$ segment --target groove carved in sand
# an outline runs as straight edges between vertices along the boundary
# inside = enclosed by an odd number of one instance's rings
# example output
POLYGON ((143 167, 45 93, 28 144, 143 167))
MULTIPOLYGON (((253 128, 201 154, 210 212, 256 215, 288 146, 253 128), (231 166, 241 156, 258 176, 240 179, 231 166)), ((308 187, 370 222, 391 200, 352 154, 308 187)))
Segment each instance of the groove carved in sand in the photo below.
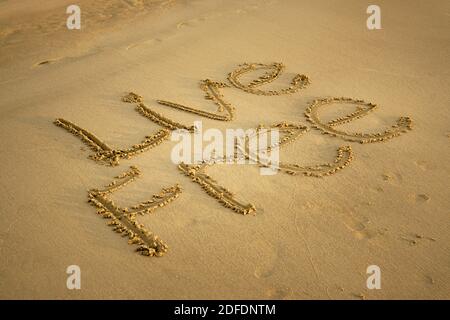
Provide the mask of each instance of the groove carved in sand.
POLYGON ((278 164, 268 163, 257 154, 249 152, 249 141, 257 137, 261 129, 269 130, 275 128, 286 135, 280 138, 278 142, 268 147, 265 151, 266 154, 270 153, 273 149, 281 147, 293 142, 303 134, 309 131, 308 127, 302 125, 290 124, 286 122, 282 122, 271 126, 267 128, 261 125, 257 129, 256 134, 247 138, 244 143, 244 148, 240 147, 240 151, 244 154, 245 158, 259 164, 264 167, 269 167, 292 175, 301 174, 307 176, 320 177, 330 175, 344 168, 349 165, 353 158, 352 150, 350 146, 339 147, 337 151, 337 156, 333 162, 329 163, 307 166, 302 166, 297 164, 293 164, 281 162, 278 164))
MULTIPOLYGON (((150 213, 176 199, 182 191, 178 185, 163 189, 149 200, 128 208, 117 207, 107 196, 133 181, 141 173, 133 166, 129 171, 124 172, 114 181, 103 189, 94 189, 89 191, 89 202, 98 208, 97 213, 110 220, 108 224, 112 226, 113 230, 129 238, 129 243, 138 245, 137 251, 146 256, 162 256, 167 250, 167 245, 159 238, 135 220, 137 215, 150 213)), ((337 130, 333 127, 347 123, 364 116, 374 109, 376 105, 359 100, 341 97, 316 100, 308 107, 305 113, 307 120, 324 133, 350 141, 364 143, 383 141, 393 138, 411 129, 412 121, 407 117, 401 117, 392 128, 382 133, 351 133, 337 130), (318 109, 322 106, 335 103, 356 104, 357 111, 323 124, 318 115, 318 109)), ((122 98, 124 102, 136 104, 136 112, 162 127, 155 135, 145 137, 142 142, 127 149, 113 149, 91 133, 71 122, 60 118, 55 120, 55 124, 76 135, 95 152, 90 158, 116 166, 122 158, 128 159, 136 154, 154 147, 169 138, 171 130, 184 129, 194 133, 195 127, 178 123, 150 109, 140 95, 131 92, 122 98)), ((229 82, 235 87, 249 93, 268 96, 294 93, 310 84, 309 77, 297 73, 289 87, 277 90, 261 90, 257 88, 277 80, 284 70, 284 65, 280 63, 265 64, 257 63, 245 63, 228 75, 229 82), (260 70, 266 71, 263 75, 245 84, 241 82, 241 75, 260 70)), ((233 193, 217 183, 213 178, 206 173, 207 163, 191 165, 182 163, 178 165, 180 171, 200 185, 205 192, 219 201, 223 206, 243 215, 256 212, 255 205, 238 201, 233 193)), ((219 109, 214 113, 163 100, 156 100, 159 104, 219 121, 232 121, 235 116, 235 108, 229 103, 225 101, 221 90, 231 85, 206 79, 200 82, 200 88, 205 94, 205 98, 212 101, 219 109)), ((294 175, 298 174, 317 177, 327 176, 347 166, 353 158, 351 146, 343 146, 338 149, 334 162, 308 166, 280 162, 274 169, 294 175)), ((284 122, 267 127, 261 125, 256 129, 255 139, 262 130, 278 129, 284 135, 275 143, 267 147, 267 154, 274 150, 294 141, 310 129, 306 126, 284 122)), ((246 137, 242 144, 238 143, 233 160, 238 160, 236 153, 239 149, 244 159, 252 160, 261 166, 269 166, 256 154, 250 154, 249 140, 253 137, 246 137)))
POLYGON ((238 147, 246 159, 257 160, 258 156, 255 154, 250 154, 249 151, 250 149, 249 144, 252 139, 257 139, 263 130, 269 133, 271 129, 277 129, 279 133, 282 133, 283 135, 278 141, 271 145, 266 148, 267 152, 269 152, 275 148, 278 148, 293 142, 298 138, 305 133, 309 131, 308 127, 302 125, 290 123, 284 121, 273 125, 267 126, 261 124, 256 128, 256 132, 252 135, 246 137, 246 139, 238 144, 238 147))
POLYGON ((95 153, 89 156, 90 159, 114 166, 119 164, 119 159, 130 159, 131 157, 155 147, 164 141, 170 138, 170 131, 177 129, 185 129, 191 132, 194 132, 194 126, 189 127, 171 120, 163 115, 152 110, 144 105, 142 97, 134 93, 128 93, 122 100, 129 103, 137 103, 136 110, 140 114, 155 123, 163 127, 156 133, 150 136, 146 136, 141 143, 133 145, 126 149, 115 149, 109 146, 92 133, 65 119, 59 118, 54 121, 54 124, 65 129, 79 138, 92 149, 95 153))
POLYGON ((291 164, 280 162, 278 169, 292 175, 301 174, 308 176, 321 177, 330 175, 348 166, 353 159, 353 155, 352 150, 350 146, 344 146, 338 148, 336 157, 334 162, 316 165, 306 166, 301 166, 297 164, 291 164))
POLYGON ((217 113, 208 112, 197 108, 190 107, 180 104, 164 100, 156 100, 159 104, 163 105, 180 110, 192 113, 208 118, 215 120, 224 121, 230 121, 234 119, 235 115, 235 108, 229 103, 224 100, 223 95, 220 89, 230 86, 226 84, 207 79, 200 82, 200 88, 205 94, 205 98, 214 102, 218 107, 217 113), (225 111, 226 111, 226 115, 220 114, 225 111))
MULTIPOLYGON (((225 188, 217 183, 213 178, 206 173, 206 169, 210 164, 205 163, 194 165, 189 165, 182 162, 178 167, 185 175, 191 177, 192 181, 199 184, 207 194, 217 199, 223 206, 241 214, 256 213, 256 207, 252 204, 244 204, 235 199, 235 195, 225 188)), ((338 154, 334 162, 311 166, 302 166, 295 164, 280 163, 276 169, 294 175, 299 173, 307 176, 320 177, 330 175, 343 168, 349 164, 352 159, 352 152, 349 146, 338 148, 338 154)), ((299 125, 284 122, 271 126, 271 128, 277 128, 286 134, 277 142, 266 149, 271 150, 282 146, 292 142, 308 130, 306 126, 299 125)), ((248 147, 248 138, 244 143, 244 148, 238 146, 245 159, 251 160, 263 166, 268 166, 260 160, 257 155, 247 153, 248 147)), ((263 129, 262 124, 257 130, 263 129)), ((235 154, 234 160, 238 160, 235 154)))
POLYGON ((340 97, 333 98, 327 98, 313 101, 311 105, 305 110, 305 115, 308 121, 312 123, 314 128, 321 130, 323 134, 327 134, 335 137, 339 137, 347 141, 365 143, 369 143, 383 141, 393 138, 412 129, 412 120, 408 117, 402 117, 398 119, 396 124, 389 129, 379 133, 352 133, 336 130, 334 126, 350 122, 353 120, 363 117, 376 108, 375 104, 365 102, 362 100, 358 100, 350 98, 340 97), (343 117, 324 123, 319 119, 318 112, 321 106, 332 104, 335 103, 349 103, 357 105, 357 110, 354 112, 343 117))
POLYGON ((229 208, 238 213, 245 215, 251 213, 253 213, 257 210, 253 204, 244 204, 235 199, 235 195, 225 188, 221 186, 212 178, 206 173, 207 164, 193 165, 188 165, 181 162, 178 167, 184 174, 192 179, 192 181, 198 183, 203 189, 207 194, 217 199, 224 207, 229 208))
POLYGON ((271 82, 277 79, 284 70, 284 65, 280 63, 265 64, 261 63, 244 63, 237 69, 228 74, 228 79, 231 84, 237 88, 249 93, 268 96, 294 93, 310 84, 310 80, 306 75, 298 74, 293 78, 289 87, 278 90, 270 90, 266 91, 255 88, 257 87, 271 82), (240 80, 240 77, 245 74, 257 70, 267 70, 263 75, 247 84, 243 84, 240 80))
POLYGON ((135 180, 140 175, 140 171, 135 167, 131 167, 129 170, 116 177, 111 183, 102 189, 93 189, 88 191, 89 202, 93 205, 97 207, 97 214, 101 215, 104 219, 109 219, 108 225, 112 227, 114 231, 129 239, 127 243, 138 245, 136 251, 145 256, 161 256, 167 252, 168 247, 159 237, 148 230, 135 219, 137 214, 143 215, 148 213, 152 213, 158 208, 163 207, 178 197, 181 192, 181 187, 177 185, 167 188, 163 188, 160 193, 152 196, 152 199, 140 203, 129 208, 119 207, 111 200, 107 196, 135 180))

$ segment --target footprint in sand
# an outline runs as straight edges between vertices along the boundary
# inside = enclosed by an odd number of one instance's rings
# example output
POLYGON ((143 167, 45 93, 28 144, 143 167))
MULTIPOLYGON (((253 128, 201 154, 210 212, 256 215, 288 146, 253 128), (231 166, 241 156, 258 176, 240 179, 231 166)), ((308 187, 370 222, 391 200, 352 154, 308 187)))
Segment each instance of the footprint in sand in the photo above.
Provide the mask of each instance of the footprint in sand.
POLYGON ((416 201, 421 202, 427 202, 431 199, 429 195, 425 194, 420 194, 416 195, 416 201))
POLYGON ((425 275, 426 282, 429 284, 434 285, 436 283, 434 278, 433 277, 429 275, 425 275))
POLYGON ((293 295, 294 292, 292 288, 285 287, 285 288, 278 287, 274 287, 266 290, 265 295, 266 293, 267 298, 277 300, 287 299, 291 299, 293 295))
POLYGON ((181 22, 179 22, 176 26, 177 29, 182 29, 182 28, 194 26, 192 23, 185 21, 181 22))
POLYGON ((420 205, 424 205, 430 202, 431 201, 431 197, 429 194, 425 193, 410 193, 408 196, 408 201, 413 204, 420 205))
POLYGON ((386 172, 381 175, 381 176, 384 181, 392 183, 401 183, 403 180, 403 178, 401 174, 397 173, 386 172))
POLYGON ((34 64, 33 67, 39 67, 55 63, 60 60, 62 59, 60 58, 56 58, 54 59, 50 59, 41 61, 34 64))
POLYGON ((176 26, 177 29, 181 29, 187 27, 194 27, 198 25, 199 23, 204 22, 209 18, 205 17, 199 17, 201 18, 196 18, 185 21, 183 21, 179 22, 176 26))
POLYGON ((255 240, 248 244, 248 251, 252 253, 253 259, 251 260, 255 262, 254 276, 259 279, 267 278, 271 276, 275 272, 276 268, 276 264, 278 260, 278 254, 276 248, 269 243, 263 240, 255 240))
POLYGON ((380 193, 384 192, 384 191, 383 187, 379 186, 375 187, 373 187, 373 190, 377 192, 381 192, 380 193))
POLYGON ((359 240, 366 239, 371 239, 383 233, 379 231, 376 231, 369 227, 370 219, 364 216, 359 217, 355 217, 354 213, 349 213, 343 217, 343 221, 344 225, 352 232, 354 237, 359 240))
POLYGON ((418 245, 418 244, 424 240, 429 240, 427 241, 435 242, 436 240, 435 238, 421 235, 422 234, 409 234, 405 236, 400 236, 400 239, 407 242, 412 246, 418 245))

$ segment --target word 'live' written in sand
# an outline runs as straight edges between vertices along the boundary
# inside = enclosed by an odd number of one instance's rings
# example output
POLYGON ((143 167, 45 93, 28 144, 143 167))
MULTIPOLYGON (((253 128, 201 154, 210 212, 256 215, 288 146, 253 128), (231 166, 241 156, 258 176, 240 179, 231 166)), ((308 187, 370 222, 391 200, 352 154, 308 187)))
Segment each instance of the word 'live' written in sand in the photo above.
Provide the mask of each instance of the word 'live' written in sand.
MULTIPOLYGON (((89 202, 97 208, 97 213, 106 219, 114 231, 129 239, 127 243, 137 245, 137 251, 144 256, 163 256, 167 251, 167 244, 137 220, 139 215, 153 214, 179 197, 182 191, 180 184, 163 188, 159 194, 152 195, 151 199, 129 207, 119 207, 108 197, 115 191, 134 181, 141 174, 138 168, 132 166, 107 186, 101 189, 93 189, 88 191, 89 202)), ((223 121, 233 121, 236 116, 236 108, 224 99, 223 89, 234 87, 250 94, 269 96, 292 94, 308 86, 311 82, 306 75, 296 74, 287 87, 277 90, 264 90, 260 87, 274 81, 283 73, 284 67, 282 63, 263 64, 259 63, 244 63, 227 75, 228 83, 208 79, 200 81, 200 88, 205 95, 205 99, 210 100, 218 107, 215 113, 177 103, 164 100, 156 100, 159 104, 182 111, 191 113, 214 120, 223 121), (256 71, 264 74, 245 83, 241 80, 243 75, 256 71)), ((313 128, 326 135, 350 142, 358 142, 362 144, 386 141, 412 129, 412 120, 408 117, 400 117, 392 127, 381 132, 373 133, 349 132, 337 129, 339 125, 345 124, 365 116, 376 108, 375 104, 347 97, 334 97, 313 100, 307 108, 304 115, 313 128), (339 104, 356 105, 356 110, 344 116, 328 121, 321 120, 318 113, 321 108, 339 104)), ((161 127, 158 131, 145 136, 142 141, 127 148, 121 149, 108 145, 91 132, 70 121, 60 118, 56 119, 53 123, 80 138, 92 151, 88 158, 109 166, 117 166, 122 159, 128 159, 157 146, 169 138, 174 130, 186 130, 191 133, 195 133, 196 127, 179 123, 153 110, 144 103, 143 97, 131 91, 122 98, 123 102, 134 104, 137 113, 161 127)), ((213 178, 207 174, 207 168, 215 163, 202 163, 194 164, 179 163, 177 168, 223 206, 243 215, 256 212, 255 205, 240 201, 236 195, 221 185, 213 178)), ((259 125, 253 136, 247 136, 244 145, 238 146, 241 155, 262 167, 269 166, 256 155, 252 153, 248 147, 252 139, 256 139, 261 130, 277 130, 283 134, 276 143, 269 145, 265 151, 267 153, 292 143, 311 129, 303 124, 283 122, 271 125, 259 125)), ((321 177, 333 174, 349 165, 353 158, 353 153, 350 145, 339 146, 335 160, 313 165, 303 165, 280 162, 272 169, 292 175, 302 175, 316 177, 321 177)), ((239 160, 235 153, 235 164, 239 160)))

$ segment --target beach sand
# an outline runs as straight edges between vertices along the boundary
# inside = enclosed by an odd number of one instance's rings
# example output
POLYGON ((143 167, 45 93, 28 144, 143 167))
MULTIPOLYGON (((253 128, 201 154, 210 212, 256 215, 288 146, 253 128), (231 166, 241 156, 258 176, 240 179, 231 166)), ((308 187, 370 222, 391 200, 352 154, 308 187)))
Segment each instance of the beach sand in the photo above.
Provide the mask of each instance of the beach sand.
MULTIPOLYGON (((219 1, 105 1, 76 1, 81 9, 81 30, 66 29, 66 7, 74 1, 0 1, 0 166, 0 299, 450 299, 450 146, 449 84, 450 76, 450 3, 446 1, 380 1, 382 30, 367 30, 367 8, 372 3, 364 1, 283 1, 279 0, 219 1), (333 162, 339 147, 351 146, 353 159, 343 169, 321 177, 285 174, 261 175, 257 166, 216 164, 206 170, 220 185, 230 190, 241 203, 254 205, 256 213, 244 215, 227 208, 181 172, 169 157, 176 142, 167 141, 109 167, 87 157, 94 153, 78 138, 52 123, 61 117, 94 134, 113 149, 125 149, 163 128, 136 112, 133 105, 121 100, 128 91, 142 95, 146 106, 177 122, 188 125, 201 119, 204 128, 253 128, 285 121, 308 127, 309 131, 280 150, 281 160, 302 166, 333 162), (105 186, 133 165, 141 172, 134 182, 109 195, 121 208, 147 200, 165 188, 179 184, 182 191, 173 201, 137 219, 169 246, 163 257, 142 256, 118 234, 111 230, 88 202, 88 190, 105 186), (304 115, 313 100, 333 97, 349 97, 377 104, 377 109, 360 119, 333 128, 348 132, 384 132, 402 116, 412 119, 411 130, 383 142, 361 143, 323 134, 304 115), (268 63, 282 62, 286 69, 274 82, 257 88, 277 90, 287 87, 296 74, 306 75, 312 83, 294 93, 270 96, 252 94, 230 85, 227 75, 244 63, 268 63), (229 84, 220 89, 224 99, 235 108, 233 121, 219 121, 157 104, 158 98, 216 113, 216 108, 199 87, 199 81, 205 79, 229 84), (66 268, 72 264, 81 268, 81 290, 68 290, 66 268), (368 290, 366 269, 373 264, 381 269, 381 289, 368 290)), ((325 123, 355 110, 351 107, 341 109, 324 106, 319 117, 325 123)))

